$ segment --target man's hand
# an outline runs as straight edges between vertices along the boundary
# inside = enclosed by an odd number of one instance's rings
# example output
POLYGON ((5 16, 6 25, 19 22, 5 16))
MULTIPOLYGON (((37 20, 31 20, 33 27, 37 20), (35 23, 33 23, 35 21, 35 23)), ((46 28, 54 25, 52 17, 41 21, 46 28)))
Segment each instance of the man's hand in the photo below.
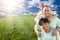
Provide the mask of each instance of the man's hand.
POLYGON ((57 30, 54 30, 52 33, 53 36, 56 36, 57 34, 57 30))
POLYGON ((37 32, 37 36, 40 37, 41 37, 41 32, 37 32))
POLYGON ((60 28, 56 29, 59 31, 57 32, 60 32, 60 28))

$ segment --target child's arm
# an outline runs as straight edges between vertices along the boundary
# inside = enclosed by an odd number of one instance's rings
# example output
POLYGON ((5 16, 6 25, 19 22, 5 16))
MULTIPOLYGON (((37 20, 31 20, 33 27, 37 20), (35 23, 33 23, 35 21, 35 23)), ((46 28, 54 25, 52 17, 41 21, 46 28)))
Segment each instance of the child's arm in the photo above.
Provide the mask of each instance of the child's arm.
POLYGON ((38 16, 34 19, 35 21, 36 22, 38 23, 41 18, 45 18, 42 16, 38 16))
POLYGON ((34 21, 38 23, 40 21, 38 20, 42 18, 42 16, 43 16, 41 11, 39 12, 38 13, 34 20, 36 20, 34 21))
POLYGON ((38 22, 41 17, 39 16, 38 16, 34 19, 36 23, 37 22, 38 22))
POLYGON ((49 18, 50 21, 58 16, 58 14, 54 14, 53 16, 49 18))
POLYGON ((60 32, 60 28, 56 29, 60 32))

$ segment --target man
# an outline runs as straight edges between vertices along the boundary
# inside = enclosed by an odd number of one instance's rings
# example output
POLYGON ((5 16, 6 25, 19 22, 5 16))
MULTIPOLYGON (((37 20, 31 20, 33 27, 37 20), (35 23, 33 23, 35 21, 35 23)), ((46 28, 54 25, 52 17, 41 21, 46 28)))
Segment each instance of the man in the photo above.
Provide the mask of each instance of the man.
MULTIPOLYGON (((52 34, 55 38, 56 35, 56 39, 53 40, 59 40, 59 36, 58 38, 60 30, 60 20, 56 17, 57 18, 53 18, 50 22, 49 25, 50 29, 54 29, 54 32, 53 30, 52 34)), ((37 23, 35 25, 35 31, 37 35, 38 39, 38 40, 42 40, 41 34, 43 35, 45 35, 40 32, 43 31, 44 32, 40 25, 37 23)), ((50 16, 51 12, 49 7, 44 7, 43 9, 43 13, 45 18, 49 19, 52 15, 51 14, 50 16)))
POLYGON ((52 33, 54 29, 50 29, 49 24, 50 23, 48 19, 46 18, 42 18, 39 20, 39 24, 44 31, 41 30, 40 34, 41 32, 41 37, 43 37, 39 40, 54 40, 55 39, 53 35, 52 34, 52 33))

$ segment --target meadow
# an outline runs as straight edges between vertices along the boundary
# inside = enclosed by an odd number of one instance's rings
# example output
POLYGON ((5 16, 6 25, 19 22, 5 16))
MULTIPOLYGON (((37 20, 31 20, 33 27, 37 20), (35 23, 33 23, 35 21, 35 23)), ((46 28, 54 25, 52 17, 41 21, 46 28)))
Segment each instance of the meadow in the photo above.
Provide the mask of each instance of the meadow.
POLYGON ((0 18, 0 40, 37 40, 37 37, 34 31, 34 27, 35 23, 34 21, 35 15, 25 15, 21 16, 16 16, 4 18, 0 18))

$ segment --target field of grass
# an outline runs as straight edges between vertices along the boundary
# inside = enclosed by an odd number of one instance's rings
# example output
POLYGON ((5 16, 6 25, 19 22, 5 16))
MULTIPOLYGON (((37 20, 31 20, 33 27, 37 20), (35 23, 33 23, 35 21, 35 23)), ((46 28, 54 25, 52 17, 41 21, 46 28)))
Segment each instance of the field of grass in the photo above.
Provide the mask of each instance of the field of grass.
POLYGON ((35 25, 34 18, 36 16, 32 15, 28 15, 30 16, 26 15, 24 16, 18 16, 14 17, 2 18, 0 20, 0 40, 37 40, 36 33, 35 35, 34 28, 34 23, 35 25))

